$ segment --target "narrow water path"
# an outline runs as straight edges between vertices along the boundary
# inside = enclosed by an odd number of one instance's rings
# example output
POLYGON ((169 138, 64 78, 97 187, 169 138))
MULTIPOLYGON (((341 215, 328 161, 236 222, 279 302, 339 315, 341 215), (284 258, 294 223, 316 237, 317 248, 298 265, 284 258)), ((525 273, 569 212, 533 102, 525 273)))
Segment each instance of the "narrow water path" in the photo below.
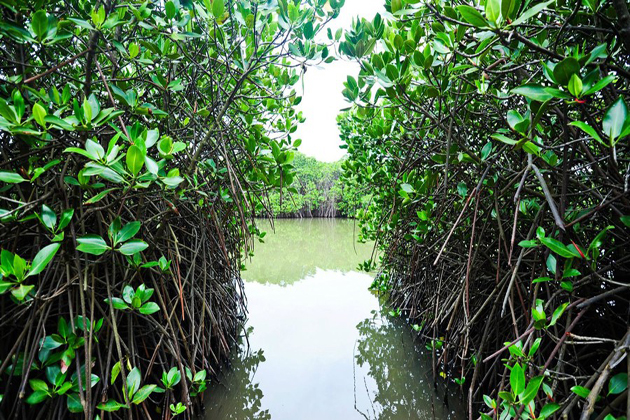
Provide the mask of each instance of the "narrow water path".
POLYGON ((371 256, 372 244, 353 244, 354 221, 338 219, 306 219, 302 220, 279 220, 275 222, 276 233, 269 232, 264 243, 256 246, 255 255, 244 273, 249 314, 248 338, 234 356, 231 367, 209 391, 206 420, 236 419, 311 420, 380 419, 458 419, 457 410, 446 408, 433 390, 429 357, 414 343, 411 331, 401 320, 390 317, 381 306, 377 297, 368 290, 373 276, 355 271, 358 264, 371 256))

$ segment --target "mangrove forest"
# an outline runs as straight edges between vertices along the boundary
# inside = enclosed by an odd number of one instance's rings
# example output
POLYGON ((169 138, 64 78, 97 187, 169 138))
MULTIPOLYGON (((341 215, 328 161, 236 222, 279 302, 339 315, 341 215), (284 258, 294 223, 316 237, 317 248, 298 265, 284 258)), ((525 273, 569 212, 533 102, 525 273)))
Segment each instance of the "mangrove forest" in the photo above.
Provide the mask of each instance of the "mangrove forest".
POLYGON ((95 419, 272 419, 627 420, 630 411, 630 0, 0 0, 0 420, 95 419), (332 149, 344 157, 319 160, 307 151, 332 149), (308 93, 335 91, 314 103, 308 93), (316 132, 301 129, 306 121, 315 121, 316 132), (321 117, 333 107, 337 119, 321 117))

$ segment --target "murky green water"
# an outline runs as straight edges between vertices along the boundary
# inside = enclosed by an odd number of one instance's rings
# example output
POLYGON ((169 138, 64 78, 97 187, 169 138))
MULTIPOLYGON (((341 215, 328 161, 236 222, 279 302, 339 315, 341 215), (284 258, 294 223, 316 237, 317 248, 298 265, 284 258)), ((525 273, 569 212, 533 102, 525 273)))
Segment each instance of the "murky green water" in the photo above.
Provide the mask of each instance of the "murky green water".
POLYGON ((355 271, 357 264, 371 257, 371 244, 355 244, 353 237, 354 226, 351 220, 305 219, 301 220, 279 220, 275 222, 276 233, 269 231, 264 243, 257 246, 254 257, 244 273, 248 302, 250 335, 233 359, 232 366, 210 390, 208 395, 206 419, 340 420, 351 419, 459 419, 455 411, 445 407, 433 391, 430 360, 414 342, 409 327, 381 312, 378 298, 367 290, 373 278, 368 274, 355 271))

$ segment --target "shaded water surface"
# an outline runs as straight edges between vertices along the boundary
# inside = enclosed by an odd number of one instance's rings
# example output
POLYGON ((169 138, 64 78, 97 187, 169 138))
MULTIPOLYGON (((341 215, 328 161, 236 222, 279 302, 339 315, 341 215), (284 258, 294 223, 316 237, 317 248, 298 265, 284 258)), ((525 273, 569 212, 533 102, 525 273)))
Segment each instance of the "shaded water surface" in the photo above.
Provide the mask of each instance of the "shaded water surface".
POLYGON ((353 244, 354 221, 338 219, 290 220, 275 221, 275 234, 269 230, 264 244, 257 244, 254 257, 244 272, 249 315, 247 339, 233 357, 232 365, 211 388, 208 394, 206 420, 238 419, 309 420, 382 419, 459 419, 433 392, 430 360, 414 342, 409 328, 398 319, 392 319, 380 305, 377 297, 367 290, 373 278, 368 274, 355 271, 357 264, 371 257, 372 244, 353 244))

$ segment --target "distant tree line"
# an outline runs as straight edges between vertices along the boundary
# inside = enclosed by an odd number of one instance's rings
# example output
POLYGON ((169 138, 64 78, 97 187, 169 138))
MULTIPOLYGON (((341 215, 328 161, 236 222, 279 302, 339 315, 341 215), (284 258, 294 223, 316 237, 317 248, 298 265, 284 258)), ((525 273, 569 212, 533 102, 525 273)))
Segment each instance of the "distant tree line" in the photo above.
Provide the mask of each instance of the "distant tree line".
POLYGON ((370 197, 355 184, 343 184, 340 179, 342 160, 335 162, 323 162, 296 152, 291 163, 295 172, 292 181, 291 186, 269 192, 269 207, 259 206, 259 216, 273 215, 275 217, 287 218, 318 217, 332 218, 337 217, 354 217, 358 209, 365 207, 369 202, 370 197))

